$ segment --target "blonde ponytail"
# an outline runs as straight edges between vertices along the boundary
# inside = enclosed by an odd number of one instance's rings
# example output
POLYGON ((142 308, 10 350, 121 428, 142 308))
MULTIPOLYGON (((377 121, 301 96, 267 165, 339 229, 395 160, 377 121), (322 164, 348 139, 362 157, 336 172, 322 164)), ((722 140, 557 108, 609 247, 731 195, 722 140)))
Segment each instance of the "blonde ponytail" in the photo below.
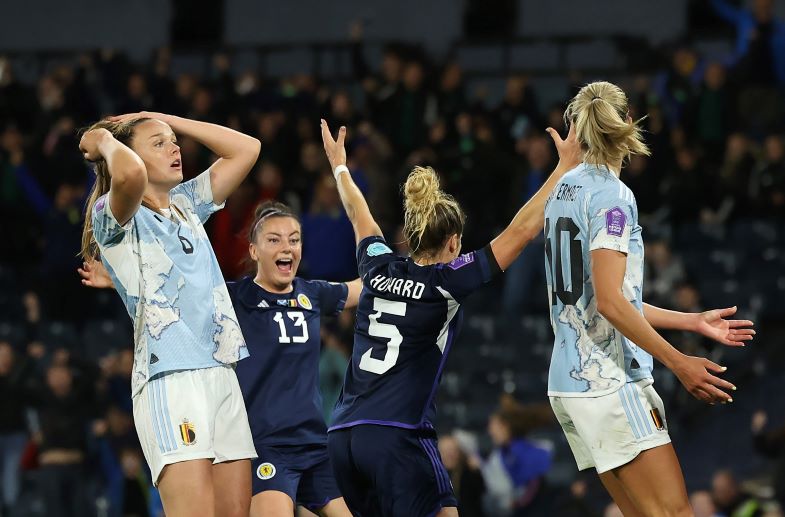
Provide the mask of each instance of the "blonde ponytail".
POLYGON ((454 198, 440 190, 440 184, 438 176, 431 167, 418 167, 414 168, 408 177, 403 187, 405 216, 403 233, 414 256, 431 256, 436 255, 450 236, 455 234, 462 235, 465 222, 465 215, 460 206, 454 198))
POLYGON ((650 155, 650 151, 644 142, 639 124, 641 120, 633 121, 628 119, 628 99, 620 87, 608 82, 593 82, 584 86, 570 102, 565 113, 565 119, 570 124, 574 124, 578 141, 582 144, 585 150, 584 159, 586 163, 606 166, 624 162, 633 154, 650 155))
MULTIPOLYGON (((111 177, 107 162, 102 157, 91 164, 96 175, 96 180, 86 202, 85 217, 81 242, 80 256, 89 261, 96 260, 99 256, 99 250, 93 234, 92 212, 95 204, 99 198, 109 192, 111 185, 111 177)), ((83 130, 81 134, 97 129, 103 128, 108 130, 114 138, 126 145, 130 145, 134 132, 134 127, 150 118, 138 118, 124 123, 112 122, 108 120, 102 120, 83 130)))

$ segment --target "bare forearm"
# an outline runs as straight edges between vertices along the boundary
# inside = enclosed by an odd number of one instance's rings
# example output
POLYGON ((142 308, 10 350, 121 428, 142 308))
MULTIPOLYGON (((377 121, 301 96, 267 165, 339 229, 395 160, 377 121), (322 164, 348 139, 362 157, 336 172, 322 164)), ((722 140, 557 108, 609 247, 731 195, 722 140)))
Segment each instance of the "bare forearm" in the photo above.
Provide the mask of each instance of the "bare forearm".
POLYGON ((191 137, 208 148, 219 157, 227 159, 253 155, 253 163, 259 154, 260 144, 258 139, 223 126, 170 115, 163 115, 163 121, 170 125, 175 133, 191 137))
POLYGON ((115 189, 127 184, 143 190, 147 182, 147 175, 144 163, 138 155, 125 145, 113 138, 105 138, 99 143, 98 148, 99 152, 106 162, 112 180, 112 184, 115 189))
POLYGON ((652 327, 672 330, 695 331, 695 326, 694 316, 693 314, 663 309, 649 304, 643 303, 643 311, 645 319, 652 327))
POLYGON ((678 360, 683 355, 658 334, 644 316, 627 300, 620 294, 612 297, 600 305, 598 301, 598 311, 619 331, 628 339, 662 362, 668 369, 673 369, 678 360))

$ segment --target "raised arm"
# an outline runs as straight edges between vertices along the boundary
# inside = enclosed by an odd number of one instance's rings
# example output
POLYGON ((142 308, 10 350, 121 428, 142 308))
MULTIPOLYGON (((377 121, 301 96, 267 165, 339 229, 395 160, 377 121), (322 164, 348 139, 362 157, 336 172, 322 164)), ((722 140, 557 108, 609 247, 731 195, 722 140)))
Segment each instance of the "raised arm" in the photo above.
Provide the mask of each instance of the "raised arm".
POLYGON ((382 236, 381 230, 373 217, 362 193, 353 180, 346 164, 346 153, 344 145, 346 133, 346 128, 342 126, 339 130, 337 141, 333 138, 326 121, 321 119, 321 130, 325 151, 336 179, 339 194, 347 215, 354 229, 356 242, 359 244, 363 239, 373 236, 382 236))
POLYGON ((255 164, 260 152, 261 144, 258 139, 223 126, 165 114, 141 112, 111 118, 118 121, 140 117, 148 117, 160 120, 168 124, 177 135, 189 136, 211 150, 219 158, 210 168, 210 177, 214 203, 219 205, 223 203, 234 190, 241 184, 255 164))
POLYGON ((625 254, 619 251, 601 248, 591 251, 592 276, 598 312, 628 339, 656 358, 672 371, 693 396, 708 403, 723 402, 732 402, 732 398, 721 389, 736 390, 732 384, 711 374, 710 372, 724 372, 725 368, 718 365, 707 359, 688 356, 678 351, 657 333, 642 314, 623 296, 622 287, 626 269, 627 258, 625 254))
POLYGON ((142 197, 147 185, 147 172, 144 164, 140 157, 128 147, 115 139, 107 129, 100 128, 87 131, 81 138, 79 147, 83 154, 84 158, 90 161, 105 160, 110 177, 110 188, 108 194, 108 200, 111 211, 118 223, 123 225, 131 219, 141 204, 142 197))
POLYGON ((498 264, 502 270, 506 270, 520 254, 524 247, 542 231, 544 222, 544 211, 546 202, 553 189, 563 175, 581 162, 581 152, 580 145, 577 141, 572 125, 566 139, 562 140, 558 132, 551 128, 547 130, 556 145, 559 156, 559 162, 556 168, 535 195, 519 210, 505 230, 491 242, 491 248, 498 264))
POLYGON ((738 308, 734 307, 711 310, 699 313, 686 313, 664 309, 648 304, 643 304, 644 317, 652 327, 657 328, 695 332, 727 346, 744 346, 744 342, 752 340, 756 332, 751 327, 755 324, 749 320, 730 320, 724 319, 735 314, 738 308))

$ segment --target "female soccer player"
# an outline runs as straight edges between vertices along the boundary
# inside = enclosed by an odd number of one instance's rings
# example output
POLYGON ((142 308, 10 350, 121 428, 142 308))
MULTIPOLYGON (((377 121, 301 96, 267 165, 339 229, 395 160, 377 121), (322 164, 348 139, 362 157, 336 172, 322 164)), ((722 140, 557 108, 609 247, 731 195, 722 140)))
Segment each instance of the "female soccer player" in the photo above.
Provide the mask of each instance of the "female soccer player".
POLYGON ((618 178, 624 161, 632 154, 649 154, 637 125, 629 116, 626 94, 614 84, 597 81, 582 88, 569 104, 565 115, 584 151, 582 165, 562 176, 545 208, 546 265, 555 341, 549 375, 549 394, 551 403, 581 470, 593 467, 625 516, 692 515, 682 474, 668 434, 663 405, 652 385, 653 356, 667 366, 696 398, 711 403, 733 401, 724 390, 736 390, 731 383, 712 375, 726 370, 709 360, 683 355, 656 333, 653 327, 695 331, 728 345, 739 346, 754 336, 750 321, 729 321, 722 319, 735 313, 735 308, 690 314, 667 311, 642 303, 643 245, 634 195, 618 178))
POLYGON ((79 146, 85 158, 93 163, 97 178, 88 201, 81 255, 88 260, 101 257, 133 321, 135 353, 132 381, 134 420, 142 447, 168 516, 248 516, 250 501, 250 460, 256 455, 240 388, 232 365, 248 354, 229 296, 203 224, 248 174, 259 154, 259 140, 220 126, 157 113, 139 113, 116 117, 94 124, 82 137, 79 146), (189 135, 220 157, 209 169, 183 184, 181 156, 175 133, 189 135))
POLYGON ((526 244, 541 231, 545 199, 561 175, 579 163, 580 151, 572 133, 565 142, 551 129, 561 161, 543 187, 518 213, 507 228, 484 249, 459 256, 465 216, 455 199, 441 191, 436 173, 430 168, 415 167, 405 183, 405 235, 413 255, 408 258, 396 256, 390 249, 346 166, 345 127, 341 127, 336 142, 325 121, 321 121, 324 146, 336 178, 342 202, 355 231, 359 272, 363 285, 358 307, 353 353, 329 431, 328 447, 338 485, 353 515, 363 517, 457 516, 457 502, 438 452, 432 423, 435 416, 434 398, 448 354, 458 330, 461 304, 465 298, 511 264, 526 244))
MULTIPOLYGON (((319 390, 320 316, 356 306, 362 286, 359 280, 343 283, 304 280, 296 276, 301 258, 302 234, 299 220, 287 205, 268 201, 257 208, 249 233, 249 255, 256 264, 256 276, 227 284, 241 328, 251 355, 249 359, 238 363, 236 372, 244 399, 255 447, 259 457, 252 464, 252 483, 251 517, 288 517, 294 514, 294 505, 299 504, 325 517, 351 517, 335 482, 327 451, 327 430, 322 413, 321 395, 319 390)), ((84 284, 93 287, 111 287, 111 278, 98 263, 86 263, 80 271, 84 284)))

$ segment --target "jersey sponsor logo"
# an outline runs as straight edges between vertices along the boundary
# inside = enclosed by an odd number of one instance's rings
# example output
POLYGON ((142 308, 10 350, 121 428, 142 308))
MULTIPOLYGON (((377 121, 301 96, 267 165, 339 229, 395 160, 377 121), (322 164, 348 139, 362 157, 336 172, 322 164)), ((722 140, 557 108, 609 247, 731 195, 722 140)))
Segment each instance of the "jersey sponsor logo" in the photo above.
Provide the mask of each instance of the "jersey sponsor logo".
POLYGON ((158 362, 159 362, 159 358, 153 353, 150 357, 150 364, 154 364, 158 362))
POLYGON ((425 285, 421 282, 416 282, 407 279, 386 277, 382 275, 377 275, 369 281, 369 286, 379 291, 384 291, 401 296, 416 299, 420 299, 424 293, 425 285))
POLYGON ((196 438, 195 425, 186 419, 179 426, 180 436, 184 445, 188 446, 192 445, 196 443, 196 438))
POLYGON ((381 242, 374 242, 368 246, 366 252, 369 257, 374 257, 386 254, 391 254, 392 250, 385 244, 381 242))
POLYGON ((268 302, 266 300, 262 300, 257 306, 259 308, 268 308, 269 306, 268 302))
POLYGON ((606 212, 606 228, 607 234, 612 236, 621 237, 623 233, 626 222, 626 217, 622 209, 618 207, 614 207, 606 212))
POLYGON ((272 463, 266 462, 261 464, 260 464, 256 471, 257 477, 262 480, 267 480, 273 478, 276 473, 276 468, 272 463))
POLYGON ((313 306, 310 300, 306 295, 301 293, 297 297, 297 301, 301 307, 307 310, 311 310, 313 306))
POLYGON ((452 269, 457 270, 461 268, 474 262, 475 258, 475 254, 473 253, 469 253, 461 255, 446 265, 452 269))

